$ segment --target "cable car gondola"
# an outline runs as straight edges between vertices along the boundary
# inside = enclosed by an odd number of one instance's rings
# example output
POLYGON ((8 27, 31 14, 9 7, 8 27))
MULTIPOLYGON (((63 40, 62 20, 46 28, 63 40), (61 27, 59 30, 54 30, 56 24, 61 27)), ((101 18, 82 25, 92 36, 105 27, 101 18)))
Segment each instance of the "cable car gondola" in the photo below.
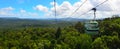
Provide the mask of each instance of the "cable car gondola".
POLYGON ((98 34, 99 29, 98 24, 98 22, 96 21, 87 21, 89 22, 85 22, 85 32, 88 34, 93 35, 98 34))
POLYGON ((96 14, 95 16, 96 8, 91 9, 94 10, 94 19, 86 22, 85 23, 84 28, 85 26, 85 31, 87 34, 94 35, 98 34, 99 30, 98 23, 99 22, 95 21, 96 14))

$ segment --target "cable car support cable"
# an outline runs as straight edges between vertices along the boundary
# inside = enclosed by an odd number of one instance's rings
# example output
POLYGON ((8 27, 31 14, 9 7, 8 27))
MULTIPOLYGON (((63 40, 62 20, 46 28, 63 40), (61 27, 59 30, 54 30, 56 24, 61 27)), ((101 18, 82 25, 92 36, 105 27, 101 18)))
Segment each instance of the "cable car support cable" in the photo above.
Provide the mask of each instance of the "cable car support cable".
POLYGON ((75 10, 69 17, 71 16, 79 10, 87 1, 88 0, 86 0, 75 10))
MULTIPOLYGON (((108 1, 109 0, 106 0, 96 6, 94 8, 97 8, 98 7, 108 1)), ((84 13, 79 16, 81 16, 86 14, 93 9, 92 7, 92 9, 91 9, 84 13)))

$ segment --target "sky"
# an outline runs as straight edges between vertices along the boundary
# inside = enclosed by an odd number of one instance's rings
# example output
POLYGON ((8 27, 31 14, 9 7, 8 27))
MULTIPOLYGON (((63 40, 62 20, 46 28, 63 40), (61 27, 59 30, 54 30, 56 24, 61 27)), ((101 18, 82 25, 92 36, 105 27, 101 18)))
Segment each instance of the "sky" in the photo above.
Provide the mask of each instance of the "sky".
MULTIPOLYGON (((79 6, 86 0, 56 0, 56 3, 52 1, 54 0, 1 0, 0 3, 1 3, 0 8, 0 17, 10 17, 25 18, 39 19, 46 18, 55 18, 54 13, 55 9, 54 8, 54 4, 56 4, 56 14, 58 15, 55 17, 60 18, 68 18, 66 17, 77 18, 92 19, 93 17, 93 11, 91 11, 87 13, 86 12, 93 8, 94 7, 105 1, 106 0, 87 0, 84 5, 79 8, 79 6), (79 9, 79 10, 73 14, 72 14, 78 7, 79 9), (87 14, 83 15, 81 14, 85 13, 87 14)), ((119 7, 120 3, 120 0, 108 0, 108 1, 98 7, 95 8, 97 8, 97 12, 96 13, 97 17, 95 18, 104 18, 111 17, 113 15, 119 15, 120 13, 120 5, 119 7)))

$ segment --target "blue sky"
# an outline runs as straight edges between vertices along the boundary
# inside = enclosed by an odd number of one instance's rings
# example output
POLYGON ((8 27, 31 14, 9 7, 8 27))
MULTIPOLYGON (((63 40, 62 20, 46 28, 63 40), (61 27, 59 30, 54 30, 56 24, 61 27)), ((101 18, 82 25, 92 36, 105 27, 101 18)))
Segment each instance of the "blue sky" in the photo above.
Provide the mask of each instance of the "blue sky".
MULTIPOLYGON (((44 6, 48 8, 52 8, 53 6, 49 4, 54 1, 52 0, 1 0, 0 3, 1 3, 0 8, 0 9, 9 8, 10 8, 10 7, 14 9, 13 11, 12 9, 12 13, 19 13, 19 11, 24 10, 27 12, 33 13, 37 13, 38 15, 36 18, 42 18, 43 18, 45 13, 41 11, 35 10, 34 7, 38 5, 40 5, 44 6)), ((81 0, 57 0, 57 3, 60 4, 61 4, 65 1, 67 1, 71 3, 72 4, 76 3, 74 2, 78 2, 81 0)), ((22 16, 13 16, 15 15, 11 16, 9 15, 7 16, 6 15, 4 16, 5 15, 0 15, 0 17, 17 17, 21 17, 22 19, 22 16)), ((35 18, 34 16, 24 16, 23 19, 24 17, 27 18, 35 18)))
MULTIPOLYGON (((37 18, 54 18, 54 9, 53 4, 54 4, 53 0, 1 0, 0 3, 1 3, 0 8, 0 17, 11 17, 26 18, 34 18, 32 19, 37 18)), ((71 16, 70 16, 85 0, 56 0, 57 2, 56 1, 57 6, 56 4, 57 12, 57 17, 60 18, 64 18, 69 16, 72 17, 79 18, 77 17, 82 18, 87 18, 89 17, 90 19, 93 18, 93 15, 88 13, 87 14, 80 17, 79 16, 92 8, 98 4, 103 2, 104 1, 106 0, 88 0, 76 13, 71 16)), ((116 13, 114 11, 110 11, 114 9, 119 9, 120 7, 120 6, 118 6, 120 2, 119 0, 112 0, 108 1, 108 2, 104 4, 99 7, 96 8, 98 9, 97 12, 98 14, 96 15, 100 16, 96 18, 101 18, 110 17, 112 15, 114 14, 111 14, 113 12, 115 14, 119 14, 118 12, 116 13), (114 6, 114 8, 111 8, 111 6, 114 6)))

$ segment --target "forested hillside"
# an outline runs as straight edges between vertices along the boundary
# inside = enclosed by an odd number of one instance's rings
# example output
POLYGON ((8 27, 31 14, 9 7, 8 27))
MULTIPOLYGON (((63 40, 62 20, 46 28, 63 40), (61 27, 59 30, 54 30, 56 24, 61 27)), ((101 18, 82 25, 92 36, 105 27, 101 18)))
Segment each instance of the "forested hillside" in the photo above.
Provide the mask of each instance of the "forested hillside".
POLYGON ((3 20, 0 20, 0 49, 120 49, 120 18, 116 17, 118 18, 110 18, 102 20, 98 20, 100 29, 99 32, 99 34, 93 36, 89 35, 84 32, 84 23, 78 22, 79 23, 74 22, 73 25, 70 25, 72 23, 66 22, 64 20, 64 23, 60 23, 58 26, 54 27, 49 27, 51 26, 56 26, 53 24, 51 24, 52 22, 53 21, 49 22, 50 21, 46 22, 44 20, 43 24, 47 24, 46 23, 48 24, 43 26, 46 26, 44 27, 38 23, 40 21, 33 21, 32 23, 27 21, 27 22, 23 20, 17 21, 18 20, 13 20, 10 24, 9 22, 11 21, 6 21, 5 19, 3 23, 3 20), (8 26, 12 26, 13 27, 8 27, 8 26), (3 29, 3 28, 7 28, 8 29, 3 29), (68 23, 69 25, 67 25, 68 23), (14 21, 16 22, 13 22, 14 21), (25 25, 26 24, 28 25, 25 25), (48 25, 49 24, 51 25, 48 25))
POLYGON ((46 27, 53 28, 54 26, 54 28, 59 26, 60 27, 64 27, 74 25, 76 23, 78 23, 76 22, 81 20, 71 21, 67 21, 63 19, 64 20, 59 19, 61 20, 57 20, 57 23, 55 19, 26 19, 12 18, 0 18, 0 28, 3 28, 1 29, 6 28, 18 28, 31 27, 46 27))

